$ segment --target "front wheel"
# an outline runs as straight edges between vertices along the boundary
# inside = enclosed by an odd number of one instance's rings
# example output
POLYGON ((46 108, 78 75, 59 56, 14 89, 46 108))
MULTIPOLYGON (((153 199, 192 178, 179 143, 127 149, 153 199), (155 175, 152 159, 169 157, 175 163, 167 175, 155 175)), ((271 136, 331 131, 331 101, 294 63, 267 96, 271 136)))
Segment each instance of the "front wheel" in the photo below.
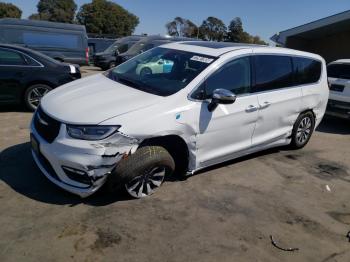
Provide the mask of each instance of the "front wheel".
POLYGON ((173 173, 175 169, 175 162, 167 150, 159 146, 146 146, 138 149, 136 152, 120 162, 117 167, 112 173, 109 178, 108 185, 108 189, 113 192, 119 189, 123 189, 131 196, 135 198, 141 198, 149 196, 155 192, 162 184, 165 178, 173 173))
POLYGON ((53 89, 49 86, 44 84, 36 84, 31 86, 25 91, 24 98, 24 102, 28 110, 33 111, 35 111, 37 107, 38 107, 43 96, 45 95, 53 89))
POLYGON ((301 114, 296 121, 293 128, 291 146, 292 148, 297 149, 303 148, 309 141, 313 132, 315 125, 315 118, 312 112, 307 112, 302 114, 301 114))

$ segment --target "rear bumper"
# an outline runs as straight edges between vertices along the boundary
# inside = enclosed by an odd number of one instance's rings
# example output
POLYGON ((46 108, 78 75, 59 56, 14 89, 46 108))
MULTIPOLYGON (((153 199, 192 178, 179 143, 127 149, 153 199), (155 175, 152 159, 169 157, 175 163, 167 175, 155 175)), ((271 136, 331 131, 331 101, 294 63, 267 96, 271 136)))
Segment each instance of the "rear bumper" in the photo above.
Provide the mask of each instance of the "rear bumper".
POLYGON ((350 119, 350 103, 341 101, 333 100, 331 98, 328 102, 326 113, 328 115, 341 118, 350 119))

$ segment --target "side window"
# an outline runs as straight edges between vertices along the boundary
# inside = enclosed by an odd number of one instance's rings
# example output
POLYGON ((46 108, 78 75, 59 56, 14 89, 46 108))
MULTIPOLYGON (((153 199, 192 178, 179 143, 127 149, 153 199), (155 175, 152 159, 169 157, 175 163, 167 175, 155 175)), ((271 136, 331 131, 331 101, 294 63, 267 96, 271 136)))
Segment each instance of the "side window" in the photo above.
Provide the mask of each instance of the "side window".
POLYGON ((255 92, 259 92, 268 90, 272 90, 282 88, 289 87, 294 85, 293 78, 293 73, 292 58, 288 56, 270 55, 254 55, 255 77, 256 82, 255 87, 255 92))
POLYGON ((128 49, 128 44, 124 44, 118 47, 118 51, 119 53, 123 53, 127 51, 128 49))
POLYGON ((214 73, 206 80, 205 84, 201 86, 194 96, 198 98, 204 94, 204 98, 209 98, 212 94, 215 89, 226 89, 232 92, 237 95, 250 92, 251 82, 250 57, 244 57, 243 58, 239 58, 229 62, 214 73))
POLYGON ((13 51, 8 50, 0 49, 0 65, 25 65, 25 62, 21 54, 18 53, 13 51))
POLYGON ((331 64, 327 66, 328 77, 334 78, 338 78, 350 80, 350 65, 346 64, 331 64))
POLYGON ((321 75, 322 67, 322 63, 319 61, 307 58, 297 57, 293 57, 293 62, 295 66, 296 72, 296 76, 295 80, 298 85, 315 83, 316 82, 320 79, 321 75))
POLYGON ((42 66, 42 65, 29 56, 27 55, 24 56, 24 57, 26 64, 26 65, 33 66, 42 66))

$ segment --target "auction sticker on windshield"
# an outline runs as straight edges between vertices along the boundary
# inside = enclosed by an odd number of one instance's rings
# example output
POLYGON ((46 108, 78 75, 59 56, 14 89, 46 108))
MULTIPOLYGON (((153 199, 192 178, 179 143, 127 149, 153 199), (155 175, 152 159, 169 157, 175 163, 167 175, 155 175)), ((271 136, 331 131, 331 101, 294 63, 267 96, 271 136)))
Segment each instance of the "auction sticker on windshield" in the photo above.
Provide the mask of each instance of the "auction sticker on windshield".
POLYGON ((194 56, 190 59, 193 61, 197 61, 209 64, 210 63, 215 59, 204 57, 198 56, 194 56))

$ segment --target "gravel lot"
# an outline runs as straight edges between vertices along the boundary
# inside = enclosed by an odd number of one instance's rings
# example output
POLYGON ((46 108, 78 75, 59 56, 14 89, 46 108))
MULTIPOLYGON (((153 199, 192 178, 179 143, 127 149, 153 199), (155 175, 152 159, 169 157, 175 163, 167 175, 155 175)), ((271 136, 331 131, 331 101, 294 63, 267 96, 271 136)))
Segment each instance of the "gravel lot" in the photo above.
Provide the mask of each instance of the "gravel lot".
MULTIPOLYGON (((287 151, 283 149, 274 149, 226 163, 206 170, 183 181, 169 181, 152 197, 140 200, 130 200, 121 195, 110 196, 102 192, 84 200, 63 191, 50 183, 40 172, 31 159, 28 126, 32 115, 17 107, 0 107, 0 225, 0 261, 182 261, 350 261, 350 244, 346 236, 350 228, 350 122, 336 119, 325 119, 306 147, 298 151, 287 151), (298 247, 299 251, 289 252, 279 250, 271 244, 270 235, 283 247, 298 247)), ((84 74, 96 73, 96 69, 83 68, 84 74)))

